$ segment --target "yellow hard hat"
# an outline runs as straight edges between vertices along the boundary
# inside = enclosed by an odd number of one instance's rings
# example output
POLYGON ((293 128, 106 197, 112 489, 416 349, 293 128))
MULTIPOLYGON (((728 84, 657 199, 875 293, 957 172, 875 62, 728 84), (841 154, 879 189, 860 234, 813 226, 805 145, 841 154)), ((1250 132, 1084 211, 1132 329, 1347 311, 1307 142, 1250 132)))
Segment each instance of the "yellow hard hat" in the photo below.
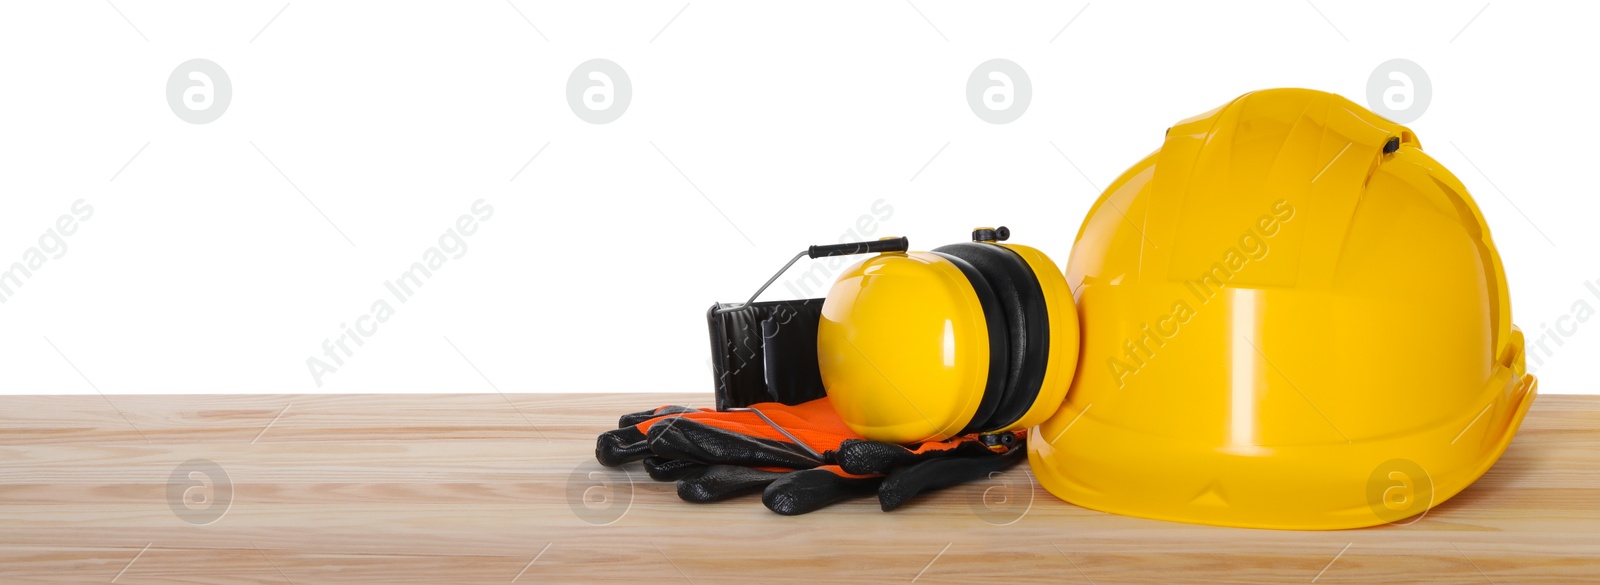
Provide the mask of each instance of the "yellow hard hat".
POLYGON ((1513 325, 1503 268, 1482 214, 1460 181, 1423 151, 1414 133, 1334 94, 1301 89, 1256 91, 1170 128, 1160 149, 1125 172, 1096 202, 1077 235, 1067 270, 1083 326, 1080 370, 1061 409, 1030 436, 1030 459, 1040 483, 1057 496, 1086 508, 1139 517, 1226 526, 1290 529, 1341 529, 1397 521, 1423 512, 1455 495, 1483 474, 1506 448, 1536 394, 1536 379, 1525 372, 1523 334, 1513 325))
POLYGON ((999 432, 1032 427, 1056 412, 1073 378, 1079 341, 1077 315, 1063 274, 1055 263, 1033 247, 1000 242, 1009 237, 1009 229, 975 229, 972 241, 940 247, 930 252, 905 251, 880 253, 845 269, 833 285, 824 302, 817 335, 818 364, 824 389, 848 427, 869 439, 898 443, 936 440, 973 432, 999 432))

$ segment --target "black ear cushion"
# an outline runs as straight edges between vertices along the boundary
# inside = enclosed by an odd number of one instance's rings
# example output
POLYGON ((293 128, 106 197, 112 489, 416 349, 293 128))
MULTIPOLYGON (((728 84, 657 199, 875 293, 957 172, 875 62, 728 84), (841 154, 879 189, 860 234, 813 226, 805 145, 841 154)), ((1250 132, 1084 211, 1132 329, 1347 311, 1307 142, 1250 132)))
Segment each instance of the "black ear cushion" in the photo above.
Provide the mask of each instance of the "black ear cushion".
POLYGON ((998 405, 988 419, 968 425, 975 431, 988 431, 1004 428, 1022 417, 1036 399, 1045 375, 1049 352, 1048 313, 1043 292, 1038 278, 1023 258, 1011 250, 995 244, 965 242, 936 248, 934 252, 963 259, 981 273, 999 299, 1005 325, 1005 345, 1009 348, 1004 383, 986 390, 986 395, 999 390, 998 405))
POLYGON ((934 251, 933 253, 954 264, 966 277, 979 300, 983 311, 989 342, 989 361, 986 385, 978 407, 970 421, 958 434, 971 433, 992 419, 1000 403, 1002 393, 993 390, 1004 386, 1008 369, 1009 349, 1007 342, 1006 324, 1003 303, 997 291, 973 264, 958 256, 934 251))

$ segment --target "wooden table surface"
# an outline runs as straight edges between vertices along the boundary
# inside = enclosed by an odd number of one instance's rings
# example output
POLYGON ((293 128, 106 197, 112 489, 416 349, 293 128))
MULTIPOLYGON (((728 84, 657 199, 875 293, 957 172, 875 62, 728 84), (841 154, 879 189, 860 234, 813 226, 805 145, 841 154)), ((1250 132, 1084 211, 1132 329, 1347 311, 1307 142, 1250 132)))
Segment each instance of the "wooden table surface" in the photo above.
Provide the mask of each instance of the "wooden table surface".
POLYGON ((623 413, 666 403, 706 404, 707 395, 332 395, 0 397, 0 583, 507 583, 996 583, 1017 581, 1060 583, 1600 583, 1600 397, 1541 396, 1503 459, 1471 488, 1412 523, 1349 531, 1299 532, 1215 528, 1128 518, 1082 509, 1053 498, 1020 468, 1005 478, 931 494, 893 513, 881 513, 873 499, 855 500, 798 518, 773 515, 754 497, 697 506, 678 500, 672 485, 653 482, 634 466, 612 471, 593 463, 594 437, 623 413))

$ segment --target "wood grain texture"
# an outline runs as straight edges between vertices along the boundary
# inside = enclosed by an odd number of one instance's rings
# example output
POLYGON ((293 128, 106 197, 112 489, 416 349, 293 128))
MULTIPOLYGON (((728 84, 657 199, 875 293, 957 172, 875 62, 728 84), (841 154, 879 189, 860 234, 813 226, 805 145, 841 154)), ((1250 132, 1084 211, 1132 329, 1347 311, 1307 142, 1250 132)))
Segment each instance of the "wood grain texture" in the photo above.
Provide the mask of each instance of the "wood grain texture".
POLYGON ((707 404, 705 395, 336 395, 0 397, 0 583, 214 583, 218 584, 409 583, 928 583, 1013 582, 1084 583, 1600 583, 1600 397, 1540 396, 1505 457, 1475 485, 1413 523, 1337 532, 1293 532, 1213 528, 1113 516, 1072 506, 1049 495, 1022 469, 994 481, 933 493, 894 513, 881 513, 872 499, 850 501, 800 518, 772 515, 755 497, 696 506, 678 500, 672 485, 652 482, 636 467, 608 471, 593 462, 594 436, 613 425, 619 414, 667 403, 707 404), (169 501, 168 480, 179 466, 197 458, 217 463, 233 489, 227 512, 206 525, 186 522, 169 501))

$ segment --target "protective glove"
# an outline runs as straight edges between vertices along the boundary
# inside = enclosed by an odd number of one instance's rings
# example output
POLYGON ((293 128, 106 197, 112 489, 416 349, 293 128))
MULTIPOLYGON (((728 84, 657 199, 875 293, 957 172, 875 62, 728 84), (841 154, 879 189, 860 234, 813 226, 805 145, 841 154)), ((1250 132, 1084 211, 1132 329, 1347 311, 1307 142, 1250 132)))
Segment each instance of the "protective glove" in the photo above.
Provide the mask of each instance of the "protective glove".
POLYGON ((845 426, 826 397, 793 406, 776 403, 757 403, 748 410, 719 411, 671 406, 621 416, 618 429, 601 434, 597 439, 596 458, 609 467, 641 459, 648 474, 659 481, 677 481, 680 498, 696 502, 711 502, 761 490, 764 504, 778 514, 793 515, 809 512, 850 496, 878 493, 882 510, 893 510, 918 494, 988 476, 1025 458, 1024 431, 987 436, 969 435, 948 440, 904 446, 865 440, 845 426))

